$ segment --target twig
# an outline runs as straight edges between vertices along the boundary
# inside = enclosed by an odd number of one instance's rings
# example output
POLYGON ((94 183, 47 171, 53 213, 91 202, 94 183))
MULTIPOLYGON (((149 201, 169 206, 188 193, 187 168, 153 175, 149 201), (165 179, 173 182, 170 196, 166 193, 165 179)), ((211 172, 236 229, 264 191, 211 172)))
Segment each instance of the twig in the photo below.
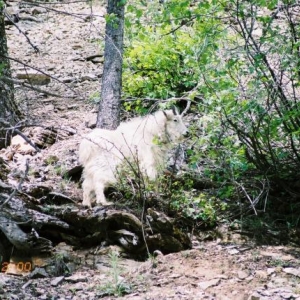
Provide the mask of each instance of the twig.
POLYGON ((13 25, 14 26, 18 29, 21 34, 25 37, 27 41, 33 49, 34 49, 35 53, 39 53, 39 50, 37 46, 32 43, 28 36, 29 35, 26 35, 14 21, 10 16, 9 14, 4 11, 4 14, 5 16, 13 25))
POLYGON ((32 85, 20 80, 14 79, 7 77, 4 76, 0 78, 4 80, 2 81, 7 81, 11 82, 15 84, 17 84, 29 89, 36 91, 40 93, 46 94, 46 95, 55 97, 60 98, 75 98, 75 96, 68 96, 60 95, 55 93, 49 92, 45 90, 35 87, 32 85))
POLYGON ((31 143, 31 140, 18 129, 17 130, 16 126, 11 126, 11 124, 3 119, 1 117, 0 122, 7 126, 10 126, 5 130, 9 130, 13 133, 14 132, 21 136, 25 141, 29 144, 38 152, 42 151, 38 148, 37 147, 32 141, 31 143))
POLYGON ((62 5, 67 4, 65 5, 76 3, 86 3, 86 1, 84 0, 77 0, 79 1, 74 1, 58 2, 50 2, 34 1, 32 2, 22 1, 18 4, 20 5, 25 4, 30 5, 34 5, 39 6, 39 4, 48 5, 62 5))
POLYGON ((77 94, 77 93, 74 89, 70 88, 67 84, 55 77, 47 73, 36 67, 32 66, 29 65, 19 60, 20 59, 12 58, 12 57, 1 54, 0 53, 0 57, 2 57, 16 62, 19 63, 25 67, 27 67, 37 71, 46 76, 49 77, 54 80, 64 85, 65 86, 75 94, 77 94))
POLYGON ((15 132, 19 135, 30 145, 38 152, 42 152, 41 151, 33 142, 32 143, 30 139, 19 130, 17 129, 13 129, 13 132, 15 132))
POLYGON ((255 208, 254 201, 252 201, 252 200, 247 192, 243 186, 244 185, 239 184, 241 183, 235 182, 235 184, 239 186, 242 190, 246 196, 250 203, 253 210, 256 216, 257 214, 257 212, 255 208))
MULTIPOLYGON (((106 16, 102 15, 99 15, 83 13, 70 13, 66 11, 63 11, 55 9, 50 7, 46 7, 42 5, 35 3, 25 2, 21 2, 24 4, 28 5, 35 6, 47 9, 47 10, 62 14, 78 18, 82 20, 84 20, 86 16, 99 17, 103 18, 106 16)), ((49 4, 47 3, 41 3, 44 4, 49 4)), ((85 1, 81 1, 79 2, 83 2, 85 1)), ((52 2, 51 4, 53 4, 52 2)))
POLYGON ((163 36, 169 35, 175 32, 181 28, 182 27, 189 24, 195 19, 198 17, 196 16, 194 16, 189 19, 190 20, 183 19, 180 25, 179 25, 170 31, 162 35, 163 36))
POLYGON ((25 167, 26 166, 24 174, 21 178, 18 185, 9 196, 4 202, 4 203, 0 205, 0 209, 1 208, 9 202, 21 188, 26 177, 27 177, 29 169, 29 159, 26 159, 26 163, 25 167))

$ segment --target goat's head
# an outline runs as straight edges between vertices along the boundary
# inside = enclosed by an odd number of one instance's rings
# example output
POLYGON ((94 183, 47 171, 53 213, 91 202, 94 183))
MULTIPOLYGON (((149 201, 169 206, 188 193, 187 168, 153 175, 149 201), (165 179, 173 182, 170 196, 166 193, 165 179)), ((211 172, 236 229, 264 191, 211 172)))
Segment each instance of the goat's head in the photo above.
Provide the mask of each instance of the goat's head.
POLYGON ((176 141, 180 140, 185 136, 188 134, 188 129, 183 122, 182 117, 179 113, 178 109, 175 107, 173 107, 172 110, 168 110, 164 111, 164 116, 165 114, 166 120, 165 129, 168 136, 171 141, 176 141))

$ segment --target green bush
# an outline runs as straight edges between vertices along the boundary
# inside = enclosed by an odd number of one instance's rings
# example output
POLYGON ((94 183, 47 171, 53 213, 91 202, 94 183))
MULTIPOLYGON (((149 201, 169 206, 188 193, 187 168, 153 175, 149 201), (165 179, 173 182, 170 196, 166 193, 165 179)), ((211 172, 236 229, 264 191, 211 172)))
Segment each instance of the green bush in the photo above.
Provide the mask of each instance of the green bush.
MULTIPOLYGON (((300 162, 300 85, 299 26, 294 8, 295 1, 289 1, 279 5, 277 1, 188 1, 170 0, 161 5, 151 3, 138 8, 138 21, 131 23, 132 32, 126 42, 124 66, 124 96, 137 97, 141 104, 142 98, 166 99, 173 97, 188 97, 194 100, 193 112, 211 118, 204 127, 197 120, 192 123, 188 154, 190 172, 196 172, 198 177, 214 182, 217 186, 206 200, 215 199, 230 200, 237 203, 246 203, 246 207, 253 209, 259 204, 264 210, 271 206, 266 205, 270 191, 276 187, 281 193, 288 192, 292 199, 296 199, 300 162)), ((175 207, 190 208, 189 204, 195 202, 202 205, 197 194, 188 200, 184 198, 175 200, 175 207)), ((134 15, 135 11, 131 5, 129 14, 134 15)))
POLYGON ((171 27, 153 29, 148 25, 146 34, 139 35, 137 40, 132 42, 125 52, 124 72, 123 77, 124 87, 123 92, 127 95, 138 97, 158 98, 163 99, 180 96, 185 92, 189 91, 197 85, 198 72, 195 63, 195 47, 197 42, 190 37, 190 33, 192 29, 179 32, 173 35, 167 33, 171 31, 171 27))

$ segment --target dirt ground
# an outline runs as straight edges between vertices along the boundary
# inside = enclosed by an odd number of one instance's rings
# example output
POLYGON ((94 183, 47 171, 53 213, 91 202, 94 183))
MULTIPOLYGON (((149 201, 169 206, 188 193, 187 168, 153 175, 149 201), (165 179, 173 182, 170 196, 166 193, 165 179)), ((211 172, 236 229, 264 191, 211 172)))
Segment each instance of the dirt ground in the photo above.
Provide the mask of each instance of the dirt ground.
MULTIPOLYGON (((50 278, 45 275, 27 274, 23 277, 0 273, 0 299, 107 299, 223 299, 250 300, 262 299, 300 299, 300 252, 298 248, 290 246, 256 246, 250 239, 244 239, 237 234, 227 234, 218 240, 203 242, 196 233, 193 237, 193 249, 166 255, 159 254, 145 262, 139 262, 115 255, 104 253, 97 249, 76 250, 67 245, 61 244, 57 245, 57 251, 63 249, 80 259, 70 276, 59 276, 50 278)), ((16 98, 29 122, 42 126, 54 127, 58 131, 54 144, 38 153, 31 148, 16 148, 20 140, 15 140, 13 145, 0 154, 12 158, 9 162, 11 173, 9 177, 10 183, 17 184, 21 174, 25 169, 25 160, 29 159, 30 173, 23 187, 25 191, 31 184, 42 183, 55 191, 63 193, 76 201, 81 202, 81 191, 77 184, 62 178, 62 173, 77 164, 77 148, 82 136, 91 130, 96 120, 98 93, 102 72, 103 52, 104 10, 100 3, 90 6, 84 2, 52 5, 46 4, 37 7, 30 4, 9 1, 9 13, 19 11, 20 20, 16 26, 6 26, 10 56, 23 62, 12 61, 13 76, 18 80, 36 73, 30 66, 40 69, 48 76, 40 75, 39 80, 49 82, 44 85, 37 85, 33 77, 29 77, 37 91, 29 90, 16 83, 16 98), (49 93, 61 95, 53 98, 49 93), (32 45, 39 49, 37 53, 32 45)), ((34 128, 29 128, 26 132, 35 136, 34 128)))

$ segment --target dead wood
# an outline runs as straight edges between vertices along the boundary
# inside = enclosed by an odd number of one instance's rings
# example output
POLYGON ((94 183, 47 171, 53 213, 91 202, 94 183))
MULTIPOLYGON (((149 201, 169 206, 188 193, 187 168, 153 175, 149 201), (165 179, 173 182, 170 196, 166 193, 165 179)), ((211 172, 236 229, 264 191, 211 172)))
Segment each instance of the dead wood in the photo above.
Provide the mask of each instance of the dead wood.
POLYGON ((50 252, 53 244, 64 242, 79 247, 87 247, 103 245, 119 245, 129 254, 133 256, 146 257, 148 251, 161 250, 164 254, 189 248, 191 244, 188 235, 174 225, 174 220, 163 213, 149 208, 143 220, 129 211, 117 210, 110 207, 95 207, 91 209, 85 209, 70 198, 62 194, 53 192, 49 189, 39 188, 28 189, 28 193, 20 192, 15 193, 13 197, 9 195, 14 189, 3 183, 0 187, 0 230, 6 237, 10 244, 16 248, 32 253, 39 253, 50 252))

